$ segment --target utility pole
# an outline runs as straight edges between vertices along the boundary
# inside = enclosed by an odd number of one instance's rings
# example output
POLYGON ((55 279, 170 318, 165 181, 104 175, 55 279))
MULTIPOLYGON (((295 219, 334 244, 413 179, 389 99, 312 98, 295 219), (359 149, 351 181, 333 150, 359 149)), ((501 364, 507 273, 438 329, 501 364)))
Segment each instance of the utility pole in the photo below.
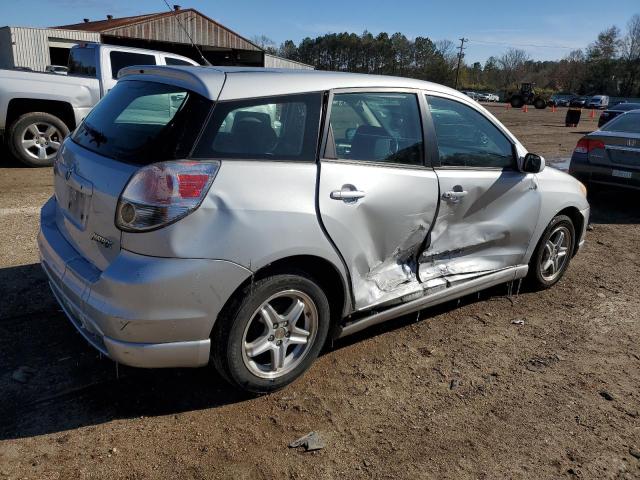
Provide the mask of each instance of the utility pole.
POLYGON ((464 47, 464 43, 470 41, 464 37, 459 39, 461 43, 459 49, 457 66, 456 70, 455 87, 453 88, 457 89, 458 87, 459 73, 461 62, 462 59, 464 55, 463 52, 465 48, 464 47))

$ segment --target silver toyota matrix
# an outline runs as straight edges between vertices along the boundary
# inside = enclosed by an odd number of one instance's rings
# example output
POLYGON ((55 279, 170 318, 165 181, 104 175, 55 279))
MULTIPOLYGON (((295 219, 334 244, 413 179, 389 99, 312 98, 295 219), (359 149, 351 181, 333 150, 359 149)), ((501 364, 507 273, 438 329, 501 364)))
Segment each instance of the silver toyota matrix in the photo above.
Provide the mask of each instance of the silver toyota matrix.
POLYGON ((307 370, 329 339, 346 336, 378 323, 499 284, 525 279, 532 288, 549 288, 561 278, 583 242, 589 214, 584 185, 566 174, 546 166, 543 157, 529 153, 492 114, 465 95, 440 85, 404 78, 326 72, 205 67, 143 67, 122 70, 119 82, 63 143, 54 164, 55 194, 41 209, 40 258, 55 297, 75 326, 94 347, 118 363, 140 367, 197 367, 212 362, 227 381, 250 392, 269 392, 289 384, 307 370))

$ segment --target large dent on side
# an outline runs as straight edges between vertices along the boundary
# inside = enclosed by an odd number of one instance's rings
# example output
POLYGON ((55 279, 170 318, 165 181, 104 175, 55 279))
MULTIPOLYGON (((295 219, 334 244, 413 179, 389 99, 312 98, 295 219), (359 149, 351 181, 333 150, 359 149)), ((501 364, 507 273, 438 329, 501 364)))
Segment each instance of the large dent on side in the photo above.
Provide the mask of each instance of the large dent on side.
POLYGON ((363 276, 354 277, 354 288, 358 293, 361 301, 364 301, 367 306, 374 306, 405 295, 421 290, 417 275, 417 256, 422 245, 430 225, 421 221, 411 231, 402 243, 395 248, 390 256, 376 264, 363 276))
POLYGON ((487 172, 470 181, 463 172, 440 172, 442 189, 455 191, 458 186, 465 185, 467 193, 460 201, 442 200, 427 242, 427 248, 422 252, 423 242, 429 229, 429 224, 414 223, 411 233, 396 247, 388 258, 382 259, 355 283, 356 288, 365 291, 372 306, 406 300, 408 295, 421 295, 495 272, 521 264, 537 223, 540 205, 539 195, 532 186, 536 180, 516 172, 487 172))

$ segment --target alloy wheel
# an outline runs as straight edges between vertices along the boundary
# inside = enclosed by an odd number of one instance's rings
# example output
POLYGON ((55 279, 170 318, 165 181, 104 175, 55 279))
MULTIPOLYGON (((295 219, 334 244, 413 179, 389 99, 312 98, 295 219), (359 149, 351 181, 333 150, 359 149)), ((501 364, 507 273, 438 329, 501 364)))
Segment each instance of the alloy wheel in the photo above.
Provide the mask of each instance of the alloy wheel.
POLYGON ((29 125, 24 129, 20 136, 22 149, 27 156, 39 160, 52 160, 55 156, 60 148, 63 137, 60 131, 52 124, 45 122, 37 122, 29 125))
POLYGON ((294 370, 304 360, 314 343, 318 329, 318 309, 310 296, 298 290, 286 290, 272 295, 256 309, 244 330, 242 345, 242 356, 244 364, 251 373, 261 378, 278 378, 294 370))
POLYGON ((570 231, 566 226, 560 225, 553 230, 545 243, 543 252, 540 258, 540 274, 545 281, 552 282, 561 274, 568 260, 568 255, 572 240, 570 231))

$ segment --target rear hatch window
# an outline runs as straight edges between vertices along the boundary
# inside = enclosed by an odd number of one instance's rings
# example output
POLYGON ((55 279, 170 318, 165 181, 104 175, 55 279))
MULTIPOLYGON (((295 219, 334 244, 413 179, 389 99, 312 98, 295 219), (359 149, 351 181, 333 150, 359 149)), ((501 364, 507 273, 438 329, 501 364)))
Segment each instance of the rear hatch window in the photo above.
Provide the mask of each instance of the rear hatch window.
POLYGON ((72 140, 83 147, 103 156, 129 163, 144 165, 160 161, 184 158, 188 156, 214 102, 178 86, 144 81, 127 80, 119 82, 89 114, 73 135, 72 140))

